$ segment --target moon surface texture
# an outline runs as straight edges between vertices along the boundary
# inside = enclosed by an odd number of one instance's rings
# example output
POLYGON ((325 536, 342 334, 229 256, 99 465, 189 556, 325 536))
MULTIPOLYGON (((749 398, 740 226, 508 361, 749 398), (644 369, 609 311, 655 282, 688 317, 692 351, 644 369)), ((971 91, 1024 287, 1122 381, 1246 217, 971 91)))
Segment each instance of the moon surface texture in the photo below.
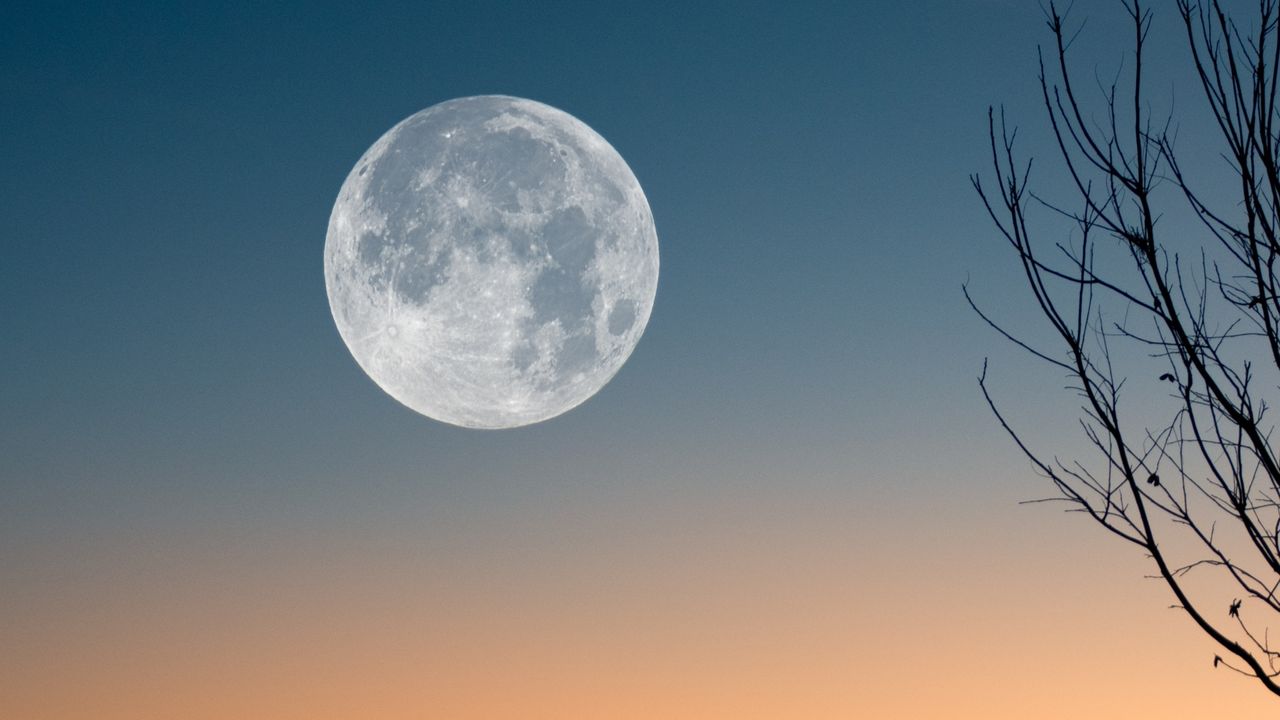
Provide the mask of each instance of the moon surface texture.
POLYGON ((615 375, 632 352, 648 322, 656 292, 659 264, 657 236, 647 199, 629 166, 604 138, 567 113, 538 102, 506 96, 474 96, 447 101, 418 112, 393 127, 366 151, 344 181, 329 220, 325 249, 325 277, 331 312, 341 336, 360 367, 388 394, 415 411, 444 422, 471 428, 510 428, 538 422, 563 414, 591 397, 615 375))

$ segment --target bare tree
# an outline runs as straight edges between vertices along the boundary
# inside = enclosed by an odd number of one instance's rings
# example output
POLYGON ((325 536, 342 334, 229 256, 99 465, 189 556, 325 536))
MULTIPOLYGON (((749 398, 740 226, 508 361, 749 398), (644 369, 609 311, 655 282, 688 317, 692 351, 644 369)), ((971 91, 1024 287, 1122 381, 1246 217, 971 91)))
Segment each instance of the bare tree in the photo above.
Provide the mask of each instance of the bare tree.
POLYGON ((1279 696, 1280 638, 1273 646, 1268 629, 1280 616, 1280 457, 1271 446, 1266 395, 1280 384, 1280 138, 1277 97, 1280 44, 1277 40, 1277 0, 1260 0, 1254 17, 1235 19, 1214 0, 1177 2, 1190 62, 1216 128, 1211 139, 1229 169, 1228 182, 1197 185, 1180 164, 1171 116, 1153 119, 1144 82, 1144 54, 1153 17, 1139 0, 1123 0, 1133 44, 1124 75, 1109 85, 1089 79, 1084 94, 1070 59, 1075 32, 1053 2, 1045 11, 1054 43, 1040 54, 1040 86, 1069 199, 1048 198, 1029 189, 1031 163, 1018 158, 1003 110, 988 113, 993 183, 971 178, 991 218, 1020 261, 1026 285, 1049 331, 1047 343, 1008 330, 965 295, 976 312, 1002 335, 1063 374, 1080 400, 1079 423, 1087 444, 1082 454, 1067 461, 1033 449, 992 400, 985 364, 979 384, 998 421, 1059 493, 1053 497, 1144 552, 1180 609, 1221 648, 1212 663, 1254 678, 1279 696))

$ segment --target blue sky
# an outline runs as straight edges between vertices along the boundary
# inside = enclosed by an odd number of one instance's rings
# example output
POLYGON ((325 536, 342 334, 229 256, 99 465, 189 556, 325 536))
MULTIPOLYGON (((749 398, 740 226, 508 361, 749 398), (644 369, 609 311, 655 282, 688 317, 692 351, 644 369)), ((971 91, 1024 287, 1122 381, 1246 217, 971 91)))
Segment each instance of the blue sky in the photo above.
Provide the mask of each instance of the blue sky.
POLYGON ((940 372, 933 359, 971 350, 972 318, 959 309, 959 285, 984 257, 997 257, 966 180, 981 163, 985 104, 1032 89, 1029 72, 996 74, 1012 57, 1029 57, 1030 44, 1005 48, 990 41, 1034 20, 991 3, 907 13, 895 3, 812 4, 800 9, 729 2, 668 11, 648 4, 407 4, 367 10, 339 4, 298 11, 242 6, 26 9, 4 32, 6 113, 0 131, 12 168, 3 195, 13 245, 3 284, 11 344, 2 357, 12 482, 39 504, 51 484, 217 483, 225 462, 265 463, 301 477, 315 470, 309 449, 355 432, 357 444, 399 430, 451 446, 495 443, 414 418, 379 396, 346 355, 327 315, 319 260, 329 208, 346 171, 372 140, 402 117, 433 103, 465 94, 504 93, 530 97, 569 110, 605 135, 632 165, 650 197, 662 243, 663 271, 653 319, 635 357, 607 392, 561 424, 529 430, 573 447, 576 424, 623 423, 626 435, 693 431, 709 445, 742 432, 815 433, 834 442, 847 433, 890 433, 914 401, 955 396, 971 410, 973 361, 940 372), (171 479, 187 472, 212 474, 206 481, 171 479))

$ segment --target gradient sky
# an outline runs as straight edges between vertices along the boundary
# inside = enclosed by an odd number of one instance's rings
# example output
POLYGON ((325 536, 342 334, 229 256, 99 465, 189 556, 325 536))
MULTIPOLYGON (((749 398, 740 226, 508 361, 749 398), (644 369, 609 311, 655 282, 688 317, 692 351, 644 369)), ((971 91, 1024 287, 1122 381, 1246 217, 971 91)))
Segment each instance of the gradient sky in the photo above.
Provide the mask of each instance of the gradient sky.
MULTIPOLYGON (((1017 502, 1048 494, 985 409, 974 378, 990 354, 994 388, 1037 441, 1071 447, 1072 399, 1054 394, 1062 380, 1001 342, 963 304, 963 281, 1013 323, 1030 320, 1012 257, 992 233, 967 179, 986 168, 986 106, 1003 102, 1024 127, 1026 149, 1049 158, 1035 78, 1035 45, 1048 39, 1036 2, 901 2, 825 3, 313 3, 285 10, 268 3, 33 4, 9 9, 0 25, 0 216, 4 217, 0 309, 0 716, 20 718, 504 718, 1193 717, 1274 707, 1256 684, 1210 669, 1213 650, 1145 572, 1143 559, 1080 519, 1017 502), (601 132, 627 160, 647 192, 661 240, 662 273, 651 324, 627 365, 594 399, 556 420, 512 431, 468 431, 425 420, 384 395, 355 365, 330 319, 321 265, 328 214, 346 173, 378 135, 412 112, 453 97, 489 93, 526 96, 568 111, 601 132)), ((1190 138, 1203 122, 1171 8, 1160 8, 1152 51, 1158 93, 1176 96, 1190 138)), ((1076 17, 1091 17, 1078 52, 1113 71, 1127 40, 1113 2, 1077 0, 1076 17)))

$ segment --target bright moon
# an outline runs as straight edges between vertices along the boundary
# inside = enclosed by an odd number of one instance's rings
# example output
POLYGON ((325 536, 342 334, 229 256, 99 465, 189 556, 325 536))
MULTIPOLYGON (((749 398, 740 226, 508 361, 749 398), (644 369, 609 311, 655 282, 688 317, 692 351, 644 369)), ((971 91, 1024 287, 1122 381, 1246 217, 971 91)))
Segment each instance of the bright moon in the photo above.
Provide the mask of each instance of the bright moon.
POLYGON ((612 146, 588 126, 565 112, 537 102, 506 96, 474 96, 447 101, 418 112, 393 127, 366 151, 344 181, 330 217, 325 248, 325 277, 331 312, 341 336, 360 367, 385 391, 407 407, 437 420, 470 428, 511 428, 556 417, 590 398, 615 375, 631 353, 648 323, 656 291, 659 265, 657 236, 648 202, 634 174, 612 146))

